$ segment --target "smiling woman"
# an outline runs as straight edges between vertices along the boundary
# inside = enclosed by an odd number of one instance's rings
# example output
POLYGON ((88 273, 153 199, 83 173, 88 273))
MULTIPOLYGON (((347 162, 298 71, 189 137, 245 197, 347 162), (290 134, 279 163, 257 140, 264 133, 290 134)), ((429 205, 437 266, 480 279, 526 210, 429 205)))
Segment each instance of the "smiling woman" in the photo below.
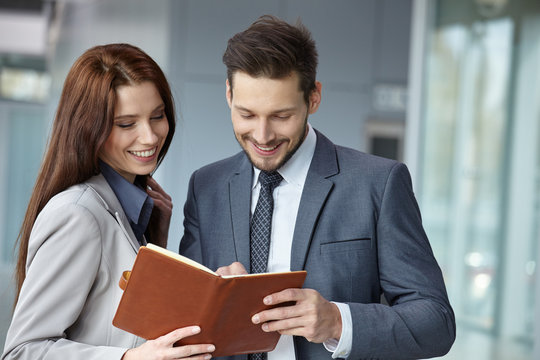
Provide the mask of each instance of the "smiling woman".
POLYGON ((112 318, 122 293, 117 284, 124 270, 132 267, 139 247, 150 241, 166 246, 172 208, 171 198, 151 176, 166 154, 175 130, 174 103, 167 80, 158 65, 143 50, 127 44, 110 44, 89 49, 75 62, 67 76, 53 126, 51 137, 28 207, 19 237, 19 254, 17 266, 17 301, 1 359, 56 359, 79 358, 138 359, 173 358, 208 359, 215 346, 208 344, 201 344, 173 347, 174 342, 201 331, 197 325, 175 330, 155 340, 146 341, 112 326, 112 318))
POLYGON ((151 82, 144 82, 136 85, 122 86, 117 89, 117 100, 114 115, 114 123, 111 132, 99 154, 99 157, 127 180, 134 183, 136 175, 145 175, 150 173, 156 168, 159 154, 167 138, 169 131, 168 120, 164 110, 164 104, 155 85, 151 82))

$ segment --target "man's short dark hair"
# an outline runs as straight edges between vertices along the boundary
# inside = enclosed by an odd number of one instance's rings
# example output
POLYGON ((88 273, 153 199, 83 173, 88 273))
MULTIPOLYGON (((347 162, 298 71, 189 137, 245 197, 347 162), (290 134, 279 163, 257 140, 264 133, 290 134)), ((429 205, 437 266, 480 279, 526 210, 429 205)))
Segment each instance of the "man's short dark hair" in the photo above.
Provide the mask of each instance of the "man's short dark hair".
POLYGON ((315 86, 318 56, 315 44, 308 29, 299 21, 294 26, 273 16, 263 15, 245 30, 235 35, 228 41, 228 45, 223 57, 223 61, 227 68, 227 75, 232 95, 234 73, 238 71, 244 72, 253 77, 267 77, 273 79, 279 79, 288 76, 294 71, 298 74, 300 81, 300 89, 303 93, 305 101, 309 104, 309 97, 315 86))

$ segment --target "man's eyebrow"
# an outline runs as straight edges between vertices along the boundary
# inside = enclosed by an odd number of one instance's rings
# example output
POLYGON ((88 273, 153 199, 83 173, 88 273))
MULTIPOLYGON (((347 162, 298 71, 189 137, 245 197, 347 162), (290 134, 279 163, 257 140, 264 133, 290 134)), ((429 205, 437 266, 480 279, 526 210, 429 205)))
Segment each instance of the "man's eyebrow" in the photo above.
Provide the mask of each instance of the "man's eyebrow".
POLYGON ((234 105, 235 108, 241 111, 245 111, 250 112, 251 110, 243 106, 239 105, 234 105))
MULTIPOLYGON (((294 106, 290 106, 292 107, 287 107, 279 109, 272 111, 272 113, 280 113, 292 111, 296 110, 296 107, 294 106)), ((234 106, 237 110, 249 112, 253 112, 250 109, 240 105, 234 105, 234 106)))

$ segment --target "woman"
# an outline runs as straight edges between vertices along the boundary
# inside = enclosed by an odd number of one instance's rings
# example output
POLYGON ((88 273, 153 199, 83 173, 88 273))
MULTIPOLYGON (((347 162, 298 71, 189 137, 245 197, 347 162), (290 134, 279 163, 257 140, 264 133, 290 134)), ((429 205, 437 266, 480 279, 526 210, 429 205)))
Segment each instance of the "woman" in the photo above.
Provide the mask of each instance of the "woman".
POLYGON ((155 340, 146 341, 114 327, 111 322, 122 293, 118 285, 122 272, 132 267, 138 248, 148 240, 165 247, 172 209, 171 199, 150 176, 163 159, 171 142, 175 127, 174 104, 169 86, 159 66, 142 50, 127 44, 112 44, 89 49, 75 63, 66 78, 47 151, 36 182, 19 236, 19 253, 16 276, 18 297, 2 359, 171 359, 175 358, 208 359, 215 346, 208 344, 173 347, 174 342, 202 331, 195 326, 178 329, 155 340))

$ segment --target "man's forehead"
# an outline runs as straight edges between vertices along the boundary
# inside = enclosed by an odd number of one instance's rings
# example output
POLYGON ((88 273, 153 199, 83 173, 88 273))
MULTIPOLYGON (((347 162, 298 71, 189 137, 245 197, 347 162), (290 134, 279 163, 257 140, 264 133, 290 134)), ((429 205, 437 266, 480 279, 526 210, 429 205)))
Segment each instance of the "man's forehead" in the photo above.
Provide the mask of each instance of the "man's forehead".
POLYGON ((272 77, 267 75, 263 73, 259 74, 250 74, 246 72, 238 70, 232 74, 232 82, 231 86, 234 86, 234 82, 243 79, 250 79, 255 81, 258 80, 279 81, 283 80, 287 81, 288 80, 292 81, 296 80, 300 89, 300 78, 297 72, 293 71, 285 76, 277 77, 272 77))

